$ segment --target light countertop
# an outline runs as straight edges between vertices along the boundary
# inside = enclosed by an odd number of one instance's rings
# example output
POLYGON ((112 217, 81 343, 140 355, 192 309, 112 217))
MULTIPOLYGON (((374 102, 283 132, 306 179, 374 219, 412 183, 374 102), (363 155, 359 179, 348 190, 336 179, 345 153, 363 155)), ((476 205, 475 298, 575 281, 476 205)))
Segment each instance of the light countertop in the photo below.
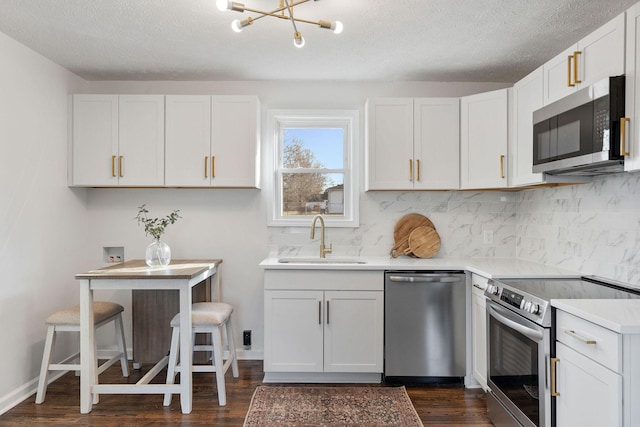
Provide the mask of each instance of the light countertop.
MULTIPOLYGON (((559 278, 580 277, 581 273, 551 266, 525 261, 507 258, 439 258, 421 259, 404 256, 393 258, 387 256, 383 257, 362 257, 358 259, 364 263, 307 263, 281 263, 277 261, 281 258, 293 258, 285 257, 267 257, 258 265, 266 270, 327 270, 414 270, 466 270, 490 278, 498 279, 503 278, 559 278)), ((332 259, 329 255, 326 259, 332 259)))
POLYGON ((551 305, 556 308, 594 323, 616 332, 626 334, 636 334, 640 333, 640 299, 590 299, 586 300, 582 299, 556 299, 551 301, 551 305))

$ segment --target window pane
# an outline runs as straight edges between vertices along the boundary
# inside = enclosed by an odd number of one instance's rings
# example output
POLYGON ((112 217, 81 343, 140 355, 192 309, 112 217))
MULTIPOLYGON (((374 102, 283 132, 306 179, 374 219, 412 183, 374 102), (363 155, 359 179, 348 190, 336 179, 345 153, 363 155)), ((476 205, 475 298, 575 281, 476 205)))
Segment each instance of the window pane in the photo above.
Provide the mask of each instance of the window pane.
POLYGON ((319 168, 340 169, 344 168, 344 129, 340 128, 285 128, 283 131, 283 167, 288 168, 319 168))
POLYGON ((344 216, 344 175, 340 173, 324 174, 326 173, 284 173, 282 176, 283 216, 300 216, 322 214, 337 216, 344 216))

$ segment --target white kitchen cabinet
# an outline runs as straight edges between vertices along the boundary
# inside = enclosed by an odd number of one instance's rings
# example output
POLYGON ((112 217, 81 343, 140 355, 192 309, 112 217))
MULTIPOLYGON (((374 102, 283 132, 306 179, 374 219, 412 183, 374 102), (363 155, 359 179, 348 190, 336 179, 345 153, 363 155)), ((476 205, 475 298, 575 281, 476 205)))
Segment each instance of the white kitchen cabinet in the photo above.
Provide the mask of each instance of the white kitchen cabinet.
POLYGON ((627 133, 625 143, 625 151, 626 153, 624 166, 626 171, 635 171, 640 169, 640 2, 632 7, 626 12, 627 24, 626 53, 626 73, 625 113, 626 117, 630 118, 630 123, 626 125, 627 133))
POLYGON ((259 165, 259 100, 252 96, 194 96, 167 96, 166 129, 166 161, 165 182, 168 187, 216 187, 259 188, 259 176, 257 172, 259 165))
POLYGON ((544 177, 542 173, 533 173, 533 112, 543 106, 543 69, 540 67, 513 85, 513 103, 512 107, 513 119, 513 135, 509 151, 511 156, 510 163, 510 186, 515 187, 544 183, 544 177))
POLYGON ((459 98, 380 98, 367 100, 367 114, 367 157, 366 173, 367 190, 406 190, 459 189, 459 98))
POLYGON ((307 271, 265 271, 265 344, 264 361, 265 381, 380 381, 383 370, 383 289, 371 290, 371 279, 375 277, 376 282, 383 283, 383 275, 373 272, 307 271), (325 289, 328 285, 337 289, 325 289))
POLYGON ((544 73, 544 105, 549 104, 581 88, 607 77, 625 74, 625 14, 623 13, 565 50, 543 65, 544 73))
POLYGON ((151 187, 164 185, 164 95, 104 95, 82 94, 73 96, 72 134, 70 159, 70 186, 140 186, 151 187))
POLYGON ((476 274, 472 274, 472 304, 471 308, 472 328, 472 360, 473 376, 485 391, 487 388, 487 346, 486 303, 486 298, 483 293, 486 288, 488 279, 476 274))
POLYGON ((461 98, 461 118, 460 135, 461 147, 460 164, 461 188, 470 189, 507 188, 507 176, 508 132, 508 106, 511 89, 502 89, 500 90, 473 95, 461 98))

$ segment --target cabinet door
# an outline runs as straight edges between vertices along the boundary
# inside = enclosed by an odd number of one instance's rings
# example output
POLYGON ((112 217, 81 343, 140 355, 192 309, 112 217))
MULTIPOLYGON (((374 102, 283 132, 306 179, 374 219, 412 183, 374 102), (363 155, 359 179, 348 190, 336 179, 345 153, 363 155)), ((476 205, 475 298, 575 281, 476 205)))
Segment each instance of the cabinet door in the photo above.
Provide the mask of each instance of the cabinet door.
POLYGON ((631 120, 627 126, 626 145, 625 170, 630 171, 640 170, 640 57, 640 4, 636 4, 627 11, 627 34, 626 47, 627 51, 626 60, 626 74, 625 113, 631 120))
POLYGON ((573 56, 577 49, 577 44, 574 44, 543 65, 544 81, 544 104, 547 105, 563 97, 576 91, 576 87, 574 82, 573 69, 573 56))
POLYGON ((324 322, 323 299, 323 291, 267 291, 265 293, 265 335, 264 372, 323 372, 323 326, 324 322))
POLYGON ((414 100, 414 189, 437 190, 460 189, 460 182, 459 166, 460 162, 460 103, 459 98, 419 98, 414 100))
POLYGON ((507 163, 508 125, 508 96, 510 89, 504 89, 461 98, 461 189, 503 188, 507 187, 507 163))
POLYGON ((473 359, 472 361, 474 378, 479 382, 483 389, 487 390, 487 351, 486 346, 487 342, 486 333, 486 299, 484 296, 484 291, 475 286, 486 286, 486 279, 481 283, 476 283, 476 274, 472 279, 473 284, 472 293, 472 335, 473 359))
POLYGON ((556 365, 556 389, 559 395, 556 399, 556 425, 564 427, 603 426, 622 427, 622 377, 561 343, 556 342, 556 356, 559 360, 556 365))
POLYGON ((383 291, 325 291, 325 327, 324 368, 325 372, 360 372, 379 373, 383 372, 383 303, 383 291))
POLYGON ((367 102, 367 130, 366 145, 367 153, 366 174, 367 190, 400 190, 413 189, 414 182, 413 147, 413 98, 381 98, 379 99, 372 99, 367 102))
POLYGON ((165 186, 206 187, 211 186, 211 96, 167 96, 166 99, 165 186))
POLYGON ((119 147, 117 167, 118 185, 135 186, 164 186, 164 95, 119 95, 119 147))
POLYGON ((118 150, 118 95, 73 95, 72 151, 70 160, 72 169, 71 183, 75 186, 118 186, 117 162, 118 150))
POLYGON ((584 87, 592 84, 602 79, 612 76, 624 75, 625 69, 625 14, 623 13, 587 36, 578 42, 577 50, 582 53, 578 55, 578 77, 581 82, 577 87, 584 87))
POLYGON ((543 68, 540 67, 514 85, 513 90, 513 96, 514 132, 510 147, 511 160, 510 165, 510 186, 516 186, 537 184, 543 182, 543 173, 532 173, 533 159, 533 112, 543 106, 543 68))
POLYGON ((259 174, 257 173, 259 164, 259 102, 256 96, 212 96, 212 138, 211 153, 212 159, 211 184, 216 187, 244 187, 259 188, 259 174))

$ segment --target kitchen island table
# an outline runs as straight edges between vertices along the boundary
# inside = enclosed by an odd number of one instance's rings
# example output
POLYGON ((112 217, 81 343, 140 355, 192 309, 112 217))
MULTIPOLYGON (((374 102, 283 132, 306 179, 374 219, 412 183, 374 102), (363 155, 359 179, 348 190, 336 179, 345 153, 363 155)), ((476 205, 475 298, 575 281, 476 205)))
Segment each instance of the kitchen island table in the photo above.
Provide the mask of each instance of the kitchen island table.
POLYGON ((80 413, 90 413, 93 403, 98 403, 99 394, 163 394, 167 392, 180 394, 182 413, 189 414, 192 409, 192 336, 191 332, 192 322, 191 315, 192 287, 213 276, 215 286, 219 288, 218 266, 223 261, 212 259, 194 259, 192 260, 172 260, 169 266, 162 268, 149 268, 143 260, 134 260, 112 266, 75 275, 80 284, 80 362, 81 368, 80 391, 80 413), (148 384, 167 364, 168 357, 164 357, 135 384, 99 384, 97 374, 97 361, 95 351, 93 312, 93 294, 95 289, 156 290, 179 290, 179 295, 181 332, 180 337, 181 371, 180 384, 148 384))

